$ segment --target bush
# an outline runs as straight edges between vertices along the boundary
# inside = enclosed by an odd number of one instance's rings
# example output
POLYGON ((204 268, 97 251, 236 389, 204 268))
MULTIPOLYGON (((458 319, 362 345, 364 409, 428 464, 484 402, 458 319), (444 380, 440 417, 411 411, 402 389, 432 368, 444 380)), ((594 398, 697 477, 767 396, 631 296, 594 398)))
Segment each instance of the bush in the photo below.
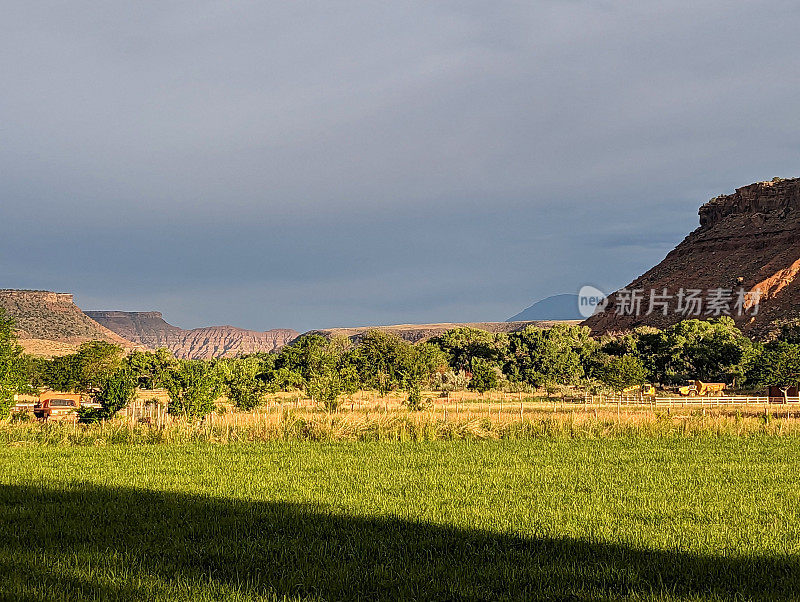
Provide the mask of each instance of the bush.
POLYGON ((406 402, 409 409, 414 410, 421 410, 423 405, 422 402, 421 388, 418 382, 414 384, 410 385, 408 391, 408 397, 406 402))

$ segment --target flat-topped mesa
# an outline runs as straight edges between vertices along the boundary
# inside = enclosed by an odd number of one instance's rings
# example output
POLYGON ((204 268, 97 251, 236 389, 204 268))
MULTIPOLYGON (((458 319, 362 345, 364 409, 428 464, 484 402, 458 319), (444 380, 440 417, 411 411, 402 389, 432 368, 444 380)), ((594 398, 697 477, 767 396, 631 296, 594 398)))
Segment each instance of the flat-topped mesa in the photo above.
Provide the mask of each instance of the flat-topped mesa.
POLYGON ((80 344, 91 341, 106 341, 120 346, 126 349, 134 349, 136 345, 86 316, 74 303, 73 294, 36 290, 24 290, 2 289, 0 293, 0 306, 8 316, 13 317, 17 335, 26 351, 36 355, 52 356, 75 352, 80 344))
POLYGON ((74 304, 73 295, 68 293, 59 293, 50 291, 32 290, 0 289, 0 298, 5 299, 12 299, 10 298, 53 304, 74 304))
POLYGON ((109 319, 126 319, 132 317, 144 319, 163 319, 162 312, 155 311, 141 312, 130 312, 113 310, 111 311, 96 311, 85 311, 86 314, 94 319, 96 318, 109 319))
POLYGON ((187 359, 206 359, 275 351, 296 337, 299 333, 290 329, 276 329, 264 332, 247 330, 230 326, 215 326, 185 330, 168 323, 164 320, 161 312, 87 311, 87 315, 119 335, 151 349, 165 347, 172 351, 177 357, 187 359))
POLYGON ((718 223, 727 216, 738 214, 763 214, 782 211, 800 210, 800 178, 785 179, 781 178, 776 178, 770 181, 754 183, 737 189, 734 194, 717 196, 699 208, 699 214, 701 227, 711 227, 718 223))

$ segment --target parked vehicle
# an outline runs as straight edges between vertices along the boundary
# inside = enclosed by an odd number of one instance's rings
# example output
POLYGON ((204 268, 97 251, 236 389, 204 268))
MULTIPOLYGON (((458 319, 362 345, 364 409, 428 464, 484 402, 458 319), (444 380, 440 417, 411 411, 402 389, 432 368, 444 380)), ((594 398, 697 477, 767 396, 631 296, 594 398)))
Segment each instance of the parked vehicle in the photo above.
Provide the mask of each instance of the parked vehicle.
POLYGON ((632 395, 646 397, 652 397, 656 395, 656 390, 653 384, 644 384, 630 387, 623 390, 623 395, 632 395))
POLYGON ((727 385, 724 383, 708 383, 698 380, 692 380, 689 385, 683 386, 678 388, 678 393, 682 396, 692 397, 699 396, 722 396, 727 385))
POLYGON ((77 420, 77 411, 82 405, 82 396, 78 394, 63 393, 50 391, 41 394, 33 409, 34 416, 38 419, 43 421, 54 420, 77 420))

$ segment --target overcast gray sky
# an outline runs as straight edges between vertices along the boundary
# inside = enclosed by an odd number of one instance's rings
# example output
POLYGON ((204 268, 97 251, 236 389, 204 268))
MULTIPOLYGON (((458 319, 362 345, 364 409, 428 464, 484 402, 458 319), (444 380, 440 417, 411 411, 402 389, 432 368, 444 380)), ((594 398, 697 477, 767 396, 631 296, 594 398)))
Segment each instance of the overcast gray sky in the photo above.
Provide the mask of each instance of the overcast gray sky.
POLYGON ((0 14, 0 287, 72 291, 83 309, 160 310, 176 326, 231 324, 257 329, 415 322, 502 320, 543 297, 593 284, 607 291, 622 286, 663 258, 697 223, 697 207, 709 198, 757 180, 800 175, 800 5, 796 1, 744 2, 597 1, 241 2, 4 2, 0 14))

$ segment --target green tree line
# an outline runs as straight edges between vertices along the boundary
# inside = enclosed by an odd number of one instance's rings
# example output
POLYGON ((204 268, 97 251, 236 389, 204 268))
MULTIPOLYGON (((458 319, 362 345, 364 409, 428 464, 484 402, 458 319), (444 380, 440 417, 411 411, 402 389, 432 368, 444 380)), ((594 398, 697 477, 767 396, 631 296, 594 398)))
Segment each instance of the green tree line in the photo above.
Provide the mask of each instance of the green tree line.
POLYGON ((671 386, 695 379, 727 383, 734 387, 797 386, 800 382, 800 327, 788 324, 775 338, 765 343, 750 341, 727 316, 708 321, 686 320, 663 330, 645 327, 621 334, 592 337, 588 328, 560 323, 549 329, 530 327, 514 333, 494 333, 466 327, 455 328, 425 342, 412 344, 391 333, 373 330, 356 340, 311 334, 301 337, 278 352, 215 360, 178 360, 167 350, 125 352, 113 344, 97 341, 86 343, 74 354, 51 359, 35 358, 24 354, 14 334, 13 321, 0 310, 0 416, 7 416, 15 394, 47 389, 88 393, 103 407, 80 412, 85 421, 107 419, 131 401, 137 388, 165 388, 170 396, 170 413, 187 416, 204 416, 214 409, 215 400, 224 395, 238 408, 247 411, 261 404, 265 395, 281 391, 299 391, 329 411, 335 410, 343 397, 363 389, 377 390, 382 396, 392 391, 403 391, 410 409, 423 407, 422 390, 452 391, 465 388, 480 392, 501 388, 512 391, 543 389, 550 393, 561 387, 578 387, 591 391, 605 388, 616 391, 648 382, 671 386))

